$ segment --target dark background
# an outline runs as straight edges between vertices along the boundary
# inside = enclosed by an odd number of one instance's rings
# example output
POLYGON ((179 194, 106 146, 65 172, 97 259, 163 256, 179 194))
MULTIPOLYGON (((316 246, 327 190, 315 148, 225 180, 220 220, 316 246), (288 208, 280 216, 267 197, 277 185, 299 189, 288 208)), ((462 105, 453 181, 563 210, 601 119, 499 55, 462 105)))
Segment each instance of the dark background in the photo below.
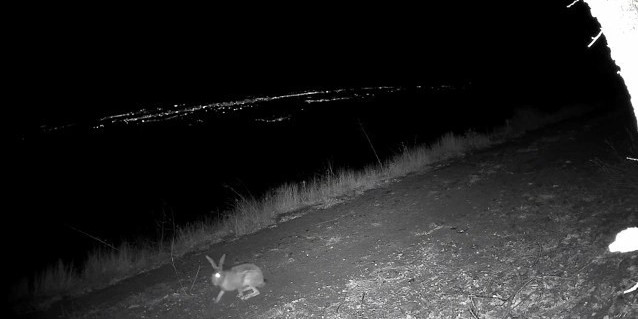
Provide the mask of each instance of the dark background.
POLYGON ((147 6, 63 7, 58 6, 15 9, 16 23, 7 31, 9 38, 7 65, 11 72, 11 93, 16 93, 24 121, 39 123, 90 118, 94 115, 138 108, 151 103, 218 100, 250 94, 267 94, 307 88, 418 83, 446 80, 470 80, 488 90, 496 90, 502 98, 591 92, 589 79, 607 77, 611 74, 604 42, 591 49, 585 47, 598 30, 583 2, 567 10, 565 1, 505 2, 478 3, 474 1, 440 2, 418 5, 344 5, 325 3, 299 6, 257 7, 247 4, 238 8, 208 6, 187 8, 156 4, 147 6))
POLYGON ((466 2, 409 4, 351 5, 321 3, 300 6, 258 7, 247 3, 238 8, 206 6, 185 8, 153 3, 146 6, 42 6, 10 9, 5 46, 6 96, 3 120, 9 130, 7 182, 9 188, 5 224, 9 226, 3 238, 21 273, 28 273, 59 258, 78 261, 97 242, 73 230, 70 226, 109 241, 156 238, 157 225, 167 211, 181 224, 215 214, 231 206, 238 193, 255 196, 284 182, 308 179, 330 167, 359 168, 376 160, 363 133, 364 128, 383 158, 389 157, 403 146, 429 142, 444 132, 497 126, 519 106, 534 105, 549 109, 568 104, 613 104, 626 97, 602 37, 592 49, 585 48, 599 29, 583 3, 566 10, 567 1, 466 2), (203 116, 204 125, 193 127, 180 123, 108 128, 97 135, 86 129, 98 117, 177 103, 193 104, 235 100, 251 96, 269 96, 301 91, 390 85, 409 88, 442 84, 470 88, 453 94, 433 95, 410 91, 394 96, 383 96, 369 102, 333 103, 310 111, 281 126, 260 126, 242 117, 217 122, 203 116), (53 134, 43 132, 42 127, 55 127, 73 123, 73 128, 53 134))

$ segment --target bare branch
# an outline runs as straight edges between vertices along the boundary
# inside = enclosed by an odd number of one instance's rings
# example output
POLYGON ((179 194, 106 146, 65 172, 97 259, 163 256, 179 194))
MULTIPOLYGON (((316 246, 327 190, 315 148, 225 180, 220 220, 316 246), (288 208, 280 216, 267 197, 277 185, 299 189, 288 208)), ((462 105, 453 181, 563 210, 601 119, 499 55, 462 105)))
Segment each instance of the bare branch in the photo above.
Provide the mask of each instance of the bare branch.
POLYGON ((599 33, 594 38, 593 36, 592 40, 588 46, 587 46, 588 48, 592 46, 598 39, 602 34, 603 33, 602 28, 599 33))
POLYGON ((66 224, 66 226, 77 232, 78 232, 90 238, 95 240, 104 245, 116 251, 120 251, 117 248, 104 240, 101 239, 88 233, 74 227, 68 224, 66 224))
POLYGON ((566 6, 568 8, 570 8, 579 1, 581 0, 574 0, 572 3, 566 6))
POLYGON ((198 274, 200 270, 201 266, 198 266, 197 273, 196 272, 195 277, 193 281, 189 291, 192 291, 194 285, 197 279, 198 274))

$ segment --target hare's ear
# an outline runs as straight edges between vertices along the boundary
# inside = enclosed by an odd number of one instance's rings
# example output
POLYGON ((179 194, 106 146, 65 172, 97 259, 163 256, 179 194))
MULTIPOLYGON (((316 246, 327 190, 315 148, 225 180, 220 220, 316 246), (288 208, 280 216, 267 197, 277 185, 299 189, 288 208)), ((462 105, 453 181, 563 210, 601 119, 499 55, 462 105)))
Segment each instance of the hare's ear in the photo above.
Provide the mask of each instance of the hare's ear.
POLYGON ((219 267, 222 268, 223 266, 223 264, 225 259, 225 255, 224 253, 220 259, 219 263, 219 267))
MULTIPOLYGON (((212 266, 215 270, 219 269, 219 268, 215 263, 213 259, 206 255, 206 259, 210 262, 212 266)), ((221 266, 221 263, 220 264, 221 266)))

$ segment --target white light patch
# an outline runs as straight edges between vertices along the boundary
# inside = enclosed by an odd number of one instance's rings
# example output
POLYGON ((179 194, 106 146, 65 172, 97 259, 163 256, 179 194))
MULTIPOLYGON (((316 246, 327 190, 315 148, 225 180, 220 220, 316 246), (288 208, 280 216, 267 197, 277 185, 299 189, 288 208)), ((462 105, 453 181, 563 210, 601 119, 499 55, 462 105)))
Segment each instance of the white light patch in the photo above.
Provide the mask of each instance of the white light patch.
MULTIPOLYGON (((626 252, 630 252, 638 250, 638 227, 630 227, 618 233, 614 242, 609 245, 609 252, 619 252, 623 253, 626 252)), ((623 293, 626 294, 630 293, 638 289, 638 281, 634 286, 629 289, 624 291, 623 293)))
POLYGON ((630 227, 618 233, 616 237, 616 240, 609 245, 609 251, 612 252, 621 252, 621 253, 634 251, 638 250, 638 227, 630 227))

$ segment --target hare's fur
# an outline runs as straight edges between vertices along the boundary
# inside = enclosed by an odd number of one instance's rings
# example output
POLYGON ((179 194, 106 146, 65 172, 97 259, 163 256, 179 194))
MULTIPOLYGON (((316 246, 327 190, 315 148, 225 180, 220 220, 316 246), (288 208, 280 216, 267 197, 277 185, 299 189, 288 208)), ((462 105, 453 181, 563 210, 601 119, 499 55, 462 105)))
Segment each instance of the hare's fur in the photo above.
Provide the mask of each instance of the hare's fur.
POLYGON ((215 271, 211 278, 213 285, 220 287, 220 291, 214 303, 217 303, 226 291, 232 291, 237 290, 239 299, 245 300, 260 294, 259 290, 255 287, 260 287, 264 286, 264 278, 261 269, 256 265, 248 263, 235 266, 230 269, 225 271, 222 268, 225 257, 225 253, 220 259, 218 266, 213 259, 206 255, 207 259, 211 264, 215 271), (250 294, 244 295, 244 292, 249 290, 253 290, 250 294))

